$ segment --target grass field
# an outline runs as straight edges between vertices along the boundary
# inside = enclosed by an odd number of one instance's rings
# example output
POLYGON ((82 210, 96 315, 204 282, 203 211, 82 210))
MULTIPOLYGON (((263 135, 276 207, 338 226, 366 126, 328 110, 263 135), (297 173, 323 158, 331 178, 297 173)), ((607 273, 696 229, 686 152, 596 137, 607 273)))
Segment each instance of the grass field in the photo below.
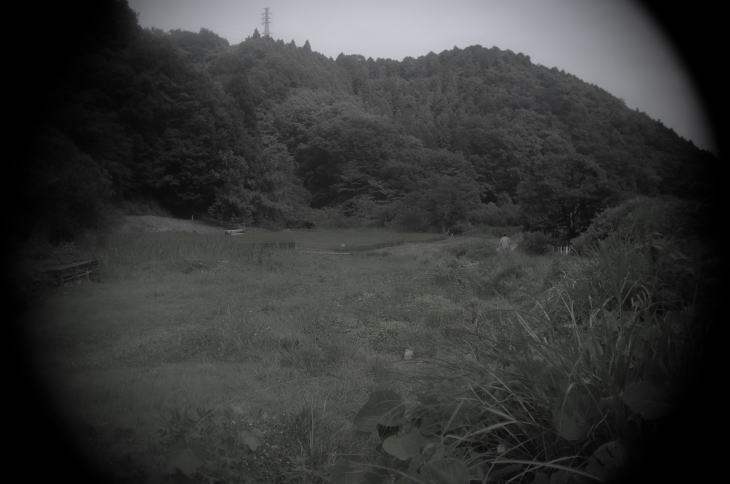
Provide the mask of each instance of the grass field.
MULTIPOLYGON (((45 293, 35 315, 35 338, 46 380, 85 439, 101 439, 119 461, 132 454, 141 468, 165 471, 175 451, 170 439, 191 440, 190 436, 163 435, 182 423, 175 419, 207 417, 207 424, 223 426, 215 432, 236 436, 242 431, 261 432, 262 446, 279 437, 280 460, 291 467, 290 458, 306 452, 286 436, 276 437, 276 429, 294 425, 299 411, 308 406, 325 411, 331 425, 345 425, 373 388, 388 385, 388 371, 408 347, 419 357, 438 355, 438 330, 463 317, 464 309, 446 295, 433 274, 435 251, 453 245, 453 241, 436 242, 429 252, 403 242, 435 239, 433 234, 410 234, 369 230, 250 233, 240 237, 176 232, 118 234, 107 240, 106 247, 91 252, 101 261, 100 281, 68 285, 45 293), (341 249, 343 243, 350 250, 384 244, 398 244, 394 255, 385 250, 337 256, 250 247, 252 243, 295 240, 297 248, 341 249)), ((271 477, 268 473, 282 471, 281 465, 266 465, 264 469, 242 469, 254 481, 271 477)), ((246 456, 247 446, 232 447, 246 456)))
MULTIPOLYGON (((453 395, 447 386, 466 381, 483 426, 485 409, 506 419, 499 426, 518 422, 520 431, 510 431, 492 442, 506 466, 525 444, 516 444, 527 425, 544 430, 556 416, 506 408, 504 401, 518 397, 517 389, 487 406, 495 381, 518 366, 534 379, 552 361, 556 373, 542 374, 543 381, 563 385, 554 395, 534 393, 550 409, 553 396, 567 402, 573 378, 585 378, 575 360, 561 361, 544 348, 548 340, 580 355, 589 345, 572 343, 580 334, 597 338, 597 329, 575 326, 561 334, 557 327, 570 327, 570 319, 549 311, 550 289, 579 263, 577 258, 494 252, 495 238, 467 236, 433 240, 433 234, 410 234, 373 230, 335 230, 246 234, 240 237, 176 232, 115 234, 87 253, 100 261, 99 281, 71 284, 42 293, 34 309, 33 330, 38 365, 46 382, 84 445, 119 478, 133 482, 156 481, 178 472, 204 482, 339 482, 331 471, 342 456, 356 456, 402 472, 425 472, 427 461, 412 469, 430 444, 417 446, 415 453, 389 449, 386 461, 376 433, 357 432, 364 404, 379 391, 397 392, 408 406, 427 388, 443 399, 453 395), (301 248, 355 251, 350 255, 330 255, 260 247, 262 242, 292 240, 301 248), (556 325, 539 327, 530 314, 537 307, 556 325), (507 358, 504 373, 494 373, 502 357, 507 358), (413 350, 413 359, 403 360, 404 350, 413 350)), ((447 445, 442 437, 464 415, 460 444, 471 437, 467 399, 458 404, 441 402, 448 423, 441 431, 440 457, 460 455, 466 473, 484 475, 483 462, 471 464, 461 445, 447 445)), ((584 430, 575 419, 556 424, 557 434, 569 441, 584 430)), ((571 304, 568 312, 575 320, 582 308, 571 304)), ((589 378, 601 374, 592 361, 589 378)), ((399 424, 399 437, 411 427, 399 424)), ((433 409, 420 400, 417 409, 433 409)))

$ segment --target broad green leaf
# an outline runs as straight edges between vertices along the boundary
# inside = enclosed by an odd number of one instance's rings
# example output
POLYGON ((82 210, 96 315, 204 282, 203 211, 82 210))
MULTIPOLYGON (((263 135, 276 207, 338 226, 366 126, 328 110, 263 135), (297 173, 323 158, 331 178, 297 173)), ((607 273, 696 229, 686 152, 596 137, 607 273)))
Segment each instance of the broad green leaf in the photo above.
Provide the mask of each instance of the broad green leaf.
POLYGON ((619 441, 613 440, 602 445, 593 453, 584 471, 595 476, 600 479, 605 480, 613 479, 620 470, 625 467, 627 460, 627 454, 625 448, 619 441))
POLYGON ((430 462, 423 466, 420 473, 429 483, 438 484, 469 484, 469 475, 468 470, 465 464, 459 460, 451 458, 430 462))
POLYGON ((423 446, 423 455, 426 460, 430 461, 434 461, 443 460, 445 453, 445 449, 443 445, 439 442, 430 442, 423 446))
POLYGON ((185 447, 174 452, 169 459, 167 468, 169 472, 174 472, 178 470, 188 477, 192 477, 195 473, 203 464, 203 462, 192 449, 185 447))
POLYGON ((239 436, 242 443, 252 451, 256 451, 259 446, 260 446, 261 442, 258 436, 251 432, 245 430, 240 432, 239 436))
POLYGON ((506 465, 500 465, 490 472, 490 481, 501 482, 505 481, 509 478, 514 476, 523 471, 525 466, 522 464, 508 464, 506 465))
POLYGON ((371 432, 376 430, 378 424, 392 427, 400 424, 404 413, 403 406, 403 401, 400 395, 395 392, 388 390, 372 392, 368 400, 354 418, 354 425, 356 429, 365 432, 371 432))
POLYGON ((669 402, 669 395, 666 389, 658 385, 648 381, 639 382, 630 384, 626 387, 623 396, 623 401, 633 412, 637 413, 647 420, 657 419, 666 416, 671 412, 672 408, 669 402))
POLYGON ((420 449, 427 441, 416 429, 403 435, 396 435, 386 438, 383 442, 383 450, 401 460, 405 461, 414 457, 420 455, 420 449))
POLYGON ((566 440, 573 441, 583 439, 590 428, 590 421, 579 411, 571 411, 559 410, 554 416, 554 425, 559 435, 566 440))
POLYGON ((557 408, 553 411, 553 423, 557 432, 562 438, 572 441, 579 440, 585 437, 590 428, 597 409, 587 390, 581 387, 571 385, 568 388, 565 395, 557 408))
POLYGON ((381 484, 385 482, 389 482, 389 473, 387 469, 374 467, 365 462, 352 461, 346 458, 338 458, 334 465, 330 466, 327 473, 328 482, 339 484, 381 484))
POLYGON ((417 455, 410 459, 408 466, 408 473, 417 473, 418 471, 426 462, 422 455, 417 455))

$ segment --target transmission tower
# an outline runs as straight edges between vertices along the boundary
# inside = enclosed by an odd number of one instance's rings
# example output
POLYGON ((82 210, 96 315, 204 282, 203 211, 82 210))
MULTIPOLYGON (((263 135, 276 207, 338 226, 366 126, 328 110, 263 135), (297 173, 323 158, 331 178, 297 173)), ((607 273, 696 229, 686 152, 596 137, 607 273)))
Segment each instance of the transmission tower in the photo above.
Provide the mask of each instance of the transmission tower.
POLYGON ((261 17, 262 19, 262 23, 264 27, 263 37, 270 37, 270 29, 269 27, 271 23, 271 20, 270 7, 265 7, 261 17))

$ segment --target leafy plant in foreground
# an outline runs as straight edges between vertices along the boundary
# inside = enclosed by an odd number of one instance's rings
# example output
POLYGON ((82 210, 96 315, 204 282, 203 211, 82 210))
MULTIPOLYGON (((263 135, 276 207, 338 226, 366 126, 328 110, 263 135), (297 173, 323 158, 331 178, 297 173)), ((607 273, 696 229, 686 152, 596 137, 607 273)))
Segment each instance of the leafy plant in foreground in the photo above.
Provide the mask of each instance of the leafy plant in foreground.
POLYGON ((529 308, 502 317, 477 319, 483 322, 475 326, 468 345, 473 358, 451 358, 436 362, 436 370, 420 378, 421 390, 411 402, 392 392, 373 393, 354 421, 357 428, 377 436, 377 458, 366 462, 349 462, 351 482, 374 482, 371 473, 384 473, 398 482, 507 482, 555 483, 603 481, 614 478, 642 457, 642 443, 672 411, 681 377, 687 372, 686 345, 690 335, 691 307, 663 307, 649 253, 632 246, 611 245, 600 246, 583 267, 578 263, 529 308))

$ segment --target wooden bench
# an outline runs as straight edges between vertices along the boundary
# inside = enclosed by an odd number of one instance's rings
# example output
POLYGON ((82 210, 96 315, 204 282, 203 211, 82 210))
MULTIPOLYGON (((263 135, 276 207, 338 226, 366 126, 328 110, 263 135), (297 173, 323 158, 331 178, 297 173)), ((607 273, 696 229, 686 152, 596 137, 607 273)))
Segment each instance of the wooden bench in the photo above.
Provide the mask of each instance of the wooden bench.
POLYGON ((43 271, 54 284, 58 285, 78 279, 83 278, 90 280, 93 274, 97 271, 98 263, 97 259, 90 259, 56 266, 44 267, 43 271))

